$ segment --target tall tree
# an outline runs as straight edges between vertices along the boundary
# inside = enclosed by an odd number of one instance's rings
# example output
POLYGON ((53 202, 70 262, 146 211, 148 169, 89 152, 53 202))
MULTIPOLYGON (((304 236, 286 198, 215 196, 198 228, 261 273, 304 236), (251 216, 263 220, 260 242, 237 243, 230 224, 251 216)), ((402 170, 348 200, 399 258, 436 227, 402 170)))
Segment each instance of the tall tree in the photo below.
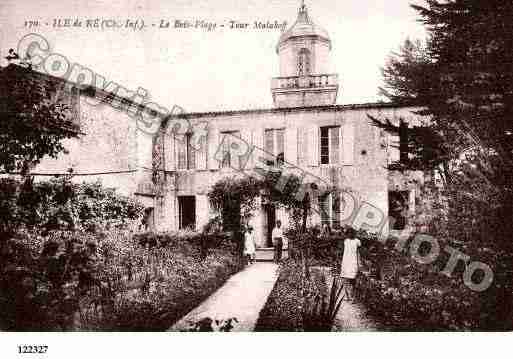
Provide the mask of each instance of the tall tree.
MULTIPOLYGON (((513 3, 501 1, 457 0, 444 1, 426 0, 426 6, 413 6, 418 12, 422 22, 426 25, 429 37, 425 47, 419 42, 406 41, 399 54, 392 56, 383 71, 385 85, 380 91, 393 101, 422 105, 424 109, 421 113, 429 116, 431 123, 422 132, 431 131, 432 135, 424 138, 441 147, 431 151, 444 154, 457 161, 464 152, 480 153, 479 161, 486 161, 486 175, 490 175, 489 179, 503 186, 504 191, 510 194, 513 188, 513 178, 511 170, 513 162, 513 49, 513 3)), ((415 138, 415 131, 408 131, 415 138)))
POLYGON ((46 155, 53 157, 64 150, 62 139, 76 137, 79 129, 73 120, 73 111, 60 94, 59 87, 63 83, 47 80, 40 74, 36 73, 30 68, 12 64, 0 70, 0 172, 20 172, 25 175, 31 166, 35 165, 46 155))
MULTIPOLYGON (((445 189, 446 198, 448 202, 447 225, 449 237, 462 242, 478 256, 482 255, 482 247, 493 248, 493 262, 487 263, 494 267, 497 284, 483 300, 483 308, 493 306, 494 316, 483 319, 483 327, 498 327, 502 324, 511 327, 513 315, 509 306, 504 303, 511 303, 513 263, 511 233, 513 229, 513 12, 513 2, 501 0, 426 0, 424 6, 413 5, 429 33, 425 49, 415 43, 405 44, 399 54, 394 54, 384 69, 385 84, 383 93, 393 101, 423 106, 420 113, 429 116, 429 123, 423 128, 410 128, 407 132, 408 151, 424 165, 430 166, 416 151, 423 146, 427 148, 431 146, 437 156, 441 155, 448 174, 452 177, 445 189), (427 136, 417 136, 424 132, 427 136)), ((372 119, 376 125, 391 131, 399 131, 399 127, 372 119)), ((406 169, 419 169, 418 162, 406 161, 406 169)), ((433 160, 432 165, 439 165, 433 160)))

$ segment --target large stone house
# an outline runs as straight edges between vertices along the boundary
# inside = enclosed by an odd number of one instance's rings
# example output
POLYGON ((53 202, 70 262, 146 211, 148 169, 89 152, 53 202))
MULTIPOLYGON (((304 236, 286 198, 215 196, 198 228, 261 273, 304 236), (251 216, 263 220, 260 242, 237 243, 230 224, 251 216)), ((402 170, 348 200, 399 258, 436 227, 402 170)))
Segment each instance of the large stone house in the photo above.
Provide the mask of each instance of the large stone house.
MULTIPOLYGON (((161 127, 156 136, 145 131, 127 114, 113 108, 111 103, 90 106, 91 91, 79 91, 77 103, 82 136, 67 142, 69 152, 56 159, 46 159, 32 171, 34 175, 52 175, 73 168, 76 181, 101 180, 106 186, 115 187, 122 193, 134 196, 146 206, 149 226, 157 230, 176 230, 188 227, 199 229, 213 216, 207 197, 210 186, 222 178, 247 175, 262 167, 279 167, 325 183, 351 189, 361 203, 366 203, 380 211, 386 219, 389 215, 396 218, 395 228, 408 226, 406 218, 413 214, 423 176, 417 173, 408 176, 389 171, 386 165, 399 159, 398 139, 371 124, 368 115, 396 123, 401 119, 407 123, 422 121, 412 108, 383 103, 335 105, 341 85, 337 74, 328 73, 327 65, 333 44, 327 32, 313 22, 304 4, 299 10, 296 21, 279 39, 276 49, 280 62, 279 76, 271 79, 271 91, 275 107, 268 109, 179 114, 162 118, 161 127)), ((261 202, 252 220, 260 247, 268 246, 269 233, 278 218, 287 225, 288 215, 261 202)), ((311 223, 338 225, 348 209, 341 197, 328 195, 314 199, 323 211, 312 216, 311 223)), ((384 219, 380 228, 389 229, 384 219)))

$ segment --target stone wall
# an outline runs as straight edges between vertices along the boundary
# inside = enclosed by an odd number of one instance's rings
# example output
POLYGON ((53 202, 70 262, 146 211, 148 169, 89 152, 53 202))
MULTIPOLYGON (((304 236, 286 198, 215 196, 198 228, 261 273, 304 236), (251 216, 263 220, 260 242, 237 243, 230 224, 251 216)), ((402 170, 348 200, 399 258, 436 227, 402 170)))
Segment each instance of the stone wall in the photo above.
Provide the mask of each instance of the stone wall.
MULTIPOLYGON (((94 105, 88 96, 80 96, 79 106, 80 120, 80 133, 78 138, 64 141, 65 148, 69 153, 60 153, 56 159, 46 157, 33 169, 32 173, 41 175, 64 174, 71 168, 75 176, 73 180, 79 182, 91 182, 99 180, 106 186, 116 188, 120 194, 133 195, 137 190, 143 159, 148 157, 147 148, 145 152, 141 152, 141 147, 138 142, 139 133, 136 122, 125 113, 117 110, 108 104, 102 103, 94 105)), ((39 179, 47 178, 47 176, 35 176, 39 179)))

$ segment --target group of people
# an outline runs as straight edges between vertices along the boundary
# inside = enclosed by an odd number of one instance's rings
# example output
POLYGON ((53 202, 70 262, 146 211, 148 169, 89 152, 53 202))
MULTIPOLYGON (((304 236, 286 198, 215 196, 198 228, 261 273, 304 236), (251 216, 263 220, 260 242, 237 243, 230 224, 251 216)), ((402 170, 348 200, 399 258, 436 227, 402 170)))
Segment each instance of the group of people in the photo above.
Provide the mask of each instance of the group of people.
MULTIPOLYGON (((272 241, 274 249, 274 262, 279 263, 282 257, 282 253, 285 243, 285 249, 286 247, 287 241, 283 234, 283 231, 281 226, 282 224, 279 219, 272 231, 272 241)), ((247 259, 248 263, 251 264, 255 262, 256 250, 256 246, 253 229, 251 226, 247 226, 244 235, 244 250, 243 254, 247 259)))
MULTIPOLYGON (((341 266, 340 276, 344 286, 346 299, 350 301, 354 300, 354 287, 359 268, 360 267, 358 250, 361 245, 361 241, 356 237, 357 233, 353 228, 349 228, 346 233, 346 238, 344 241, 344 248, 341 266)), ((274 263, 280 263, 284 246, 287 247, 287 241, 283 234, 282 223, 278 220, 272 232, 272 240, 274 248, 274 263)), ((253 229, 251 226, 247 226, 244 236, 244 255, 247 259, 248 263, 251 264, 255 262, 256 246, 253 229)))

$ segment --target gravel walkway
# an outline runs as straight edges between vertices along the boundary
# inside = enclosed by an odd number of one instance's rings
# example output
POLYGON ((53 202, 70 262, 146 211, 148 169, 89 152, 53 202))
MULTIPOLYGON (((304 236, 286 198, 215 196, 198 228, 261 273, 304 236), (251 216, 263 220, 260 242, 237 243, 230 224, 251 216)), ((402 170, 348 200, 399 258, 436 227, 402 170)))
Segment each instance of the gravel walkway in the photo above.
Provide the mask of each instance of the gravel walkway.
MULTIPOLYGON (((333 326, 331 330, 335 332, 342 331, 350 331, 354 332, 361 331, 366 331, 366 332, 383 330, 382 326, 377 323, 368 316, 366 314, 366 310, 364 306, 356 300, 355 302, 351 302, 344 300, 337 315, 333 326)), ((328 291, 331 286, 332 278, 329 268, 323 267, 322 269, 326 276, 328 291)))
POLYGON ((257 262, 231 277, 225 284, 206 300, 201 304, 190 312, 169 329, 171 331, 187 331, 191 326, 205 318, 222 321, 235 317, 238 321, 233 323, 234 327, 231 331, 253 331, 260 312, 264 306, 269 295, 278 277, 278 265, 270 263, 257 262))
POLYGON ((365 314, 365 309, 362 304, 356 302, 352 303, 347 301, 344 301, 336 317, 334 325, 331 331, 364 331, 368 332, 373 331, 377 331, 381 330, 377 323, 376 323, 365 314))

